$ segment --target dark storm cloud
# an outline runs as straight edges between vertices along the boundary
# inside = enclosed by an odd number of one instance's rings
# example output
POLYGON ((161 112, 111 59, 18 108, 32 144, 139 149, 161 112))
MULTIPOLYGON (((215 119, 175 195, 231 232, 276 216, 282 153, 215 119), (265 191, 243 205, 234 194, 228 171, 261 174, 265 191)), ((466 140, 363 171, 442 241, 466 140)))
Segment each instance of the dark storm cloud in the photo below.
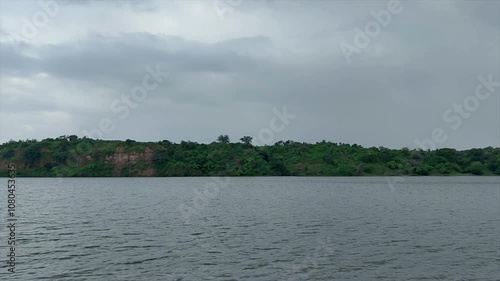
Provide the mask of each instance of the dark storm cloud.
POLYGON ((120 79, 124 80, 144 70, 144 66, 160 64, 174 72, 247 72, 267 62, 254 57, 248 52, 238 53, 244 49, 239 46, 244 46, 252 50, 263 43, 268 43, 268 39, 261 37, 236 39, 215 44, 205 44, 186 40, 176 37, 150 35, 152 34, 135 34, 122 34, 118 36, 93 35, 81 41, 54 45, 37 46, 25 45, 20 53, 16 53, 10 44, 6 43, 0 44, 0 52, 2 59, 1 70, 6 73, 22 75, 30 75, 42 72, 58 77, 87 81, 109 79, 120 79), (36 57, 27 54, 35 53, 36 57))

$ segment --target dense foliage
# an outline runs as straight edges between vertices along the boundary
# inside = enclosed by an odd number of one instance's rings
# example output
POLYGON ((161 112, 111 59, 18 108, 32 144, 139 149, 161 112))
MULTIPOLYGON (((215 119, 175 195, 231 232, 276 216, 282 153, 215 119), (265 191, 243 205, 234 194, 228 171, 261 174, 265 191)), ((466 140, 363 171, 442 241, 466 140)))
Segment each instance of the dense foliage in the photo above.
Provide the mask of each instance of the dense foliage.
POLYGON ((363 148, 362 146, 328 142, 324 141, 313 144, 290 141, 280 141, 270 146, 253 146, 251 137, 243 136, 238 143, 231 143, 227 135, 218 136, 215 142, 208 144, 185 141, 174 143, 167 140, 156 142, 138 142, 129 139, 125 141, 111 141, 82 138, 72 135, 54 139, 13 141, 0 145, 0 175, 6 176, 7 164, 15 163, 20 176, 146 176, 203 176, 220 175, 243 176, 352 176, 415 175, 500 175, 500 148, 491 147, 461 151, 446 148, 430 151, 377 147, 363 148), (149 175, 142 172, 147 170, 152 171, 149 175))

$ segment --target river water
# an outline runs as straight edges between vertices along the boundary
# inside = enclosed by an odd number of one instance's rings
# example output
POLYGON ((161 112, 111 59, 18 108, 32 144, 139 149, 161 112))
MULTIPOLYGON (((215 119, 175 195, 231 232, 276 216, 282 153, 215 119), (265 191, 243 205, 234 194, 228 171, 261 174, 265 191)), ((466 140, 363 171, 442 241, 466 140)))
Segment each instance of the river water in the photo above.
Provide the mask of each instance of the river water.
MULTIPOLYGON (((6 265, 7 241, 5 227, 0 233, 1 265, 0 280, 99 280, 369 280, 500 280, 500 177, 439 177, 375 178, 289 177, 205 178, 18 178, 16 190, 16 273, 8 274, 6 265)), ((2 192, 0 211, 1 224, 7 226, 7 192, 2 192)))

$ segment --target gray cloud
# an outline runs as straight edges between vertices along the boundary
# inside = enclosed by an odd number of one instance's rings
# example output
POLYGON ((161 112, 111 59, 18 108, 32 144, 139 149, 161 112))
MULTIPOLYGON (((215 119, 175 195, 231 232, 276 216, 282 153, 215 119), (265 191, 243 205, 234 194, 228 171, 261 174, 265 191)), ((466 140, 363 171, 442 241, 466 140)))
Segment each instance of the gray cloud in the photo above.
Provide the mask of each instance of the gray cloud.
POLYGON ((80 41, 54 45, 37 46, 25 44, 17 54, 8 42, 0 44, 0 53, 4 59, 0 69, 6 73, 21 75, 31 75, 42 72, 58 77, 88 81, 114 79, 120 79, 126 81, 132 76, 137 75, 148 65, 161 64, 176 72, 247 72, 268 62, 251 54, 258 48, 262 49, 271 42, 266 37, 240 38, 213 44, 207 44, 185 40, 178 37, 153 35, 144 33, 129 33, 116 36, 110 36, 94 34, 80 41))
POLYGON ((287 106, 298 117, 275 138, 314 142, 322 139, 362 144, 366 146, 415 147, 415 139, 429 138, 434 127, 443 127, 450 139, 441 145, 461 148, 489 146, 498 146, 500 142, 499 89, 486 101, 482 102, 458 130, 454 130, 441 117, 445 111, 474 93, 479 76, 493 75, 495 81, 500 80, 499 3, 494 1, 456 2, 402 2, 403 12, 393 16, 391 23, 348 63, 338 45, 343 42, 353 44, 355 27, 363 28, 373 18, 369 12, 387 8, 387 2, 309 1, 284 2, 280 1, 258 2, 244 1, 221 21, 209 1, 164 3, 160 1, 113 3, 90 2, 61 6, 61 10, 37 37, 21 42, 17 53, 6 35, 18 32, 15 19, 26 15, 8 6, 0 12, 2 21, 0 47, 0 142, 18 138, 43 138, 95 129, 103 117, 113 119, 117 129, 104 137, 108 139, 129 138, 141 140, 180 139, 208 142, 223 132, 236 139, 244 135, 254 135, 269 123, 273 107, 287 106), (109 108, 113 101, 129 93, 146 76, 145 66, 157 67, 171 74, 123 121, 109 108), (112 12, 107 19, 95 19, 101 28, 82 22, 80 15, 90 15, 100 9, 112 12), (126 25, 127 18, 119 14, 125 11, 134 19, 134 25, 126 25), (66 26, 81 26, 79 33, 67 30, 66 26), (11 120, 18 120, 13 130, 11 120))

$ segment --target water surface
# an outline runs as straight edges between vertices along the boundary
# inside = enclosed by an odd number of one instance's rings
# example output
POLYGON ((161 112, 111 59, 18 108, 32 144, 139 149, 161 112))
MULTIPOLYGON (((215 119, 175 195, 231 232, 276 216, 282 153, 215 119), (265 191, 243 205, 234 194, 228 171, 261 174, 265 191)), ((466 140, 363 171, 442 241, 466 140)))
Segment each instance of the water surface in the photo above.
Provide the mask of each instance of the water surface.
MULTIPOLYGON (((17 273, 9 276, 5 266, 0 273, 1 280, 221 280, 500 280, 500 177, 421 177, 399 178, 262 177, 258 178, 164 178, 117 178, 17 179, 17 253, 18 257, 17 273)), ((0 233, 1 253, 3 261, 8 246, 4 230, 0 233)), ((2 225, 6 225, 6 203, 1 203, 0 211, 2 225)))

